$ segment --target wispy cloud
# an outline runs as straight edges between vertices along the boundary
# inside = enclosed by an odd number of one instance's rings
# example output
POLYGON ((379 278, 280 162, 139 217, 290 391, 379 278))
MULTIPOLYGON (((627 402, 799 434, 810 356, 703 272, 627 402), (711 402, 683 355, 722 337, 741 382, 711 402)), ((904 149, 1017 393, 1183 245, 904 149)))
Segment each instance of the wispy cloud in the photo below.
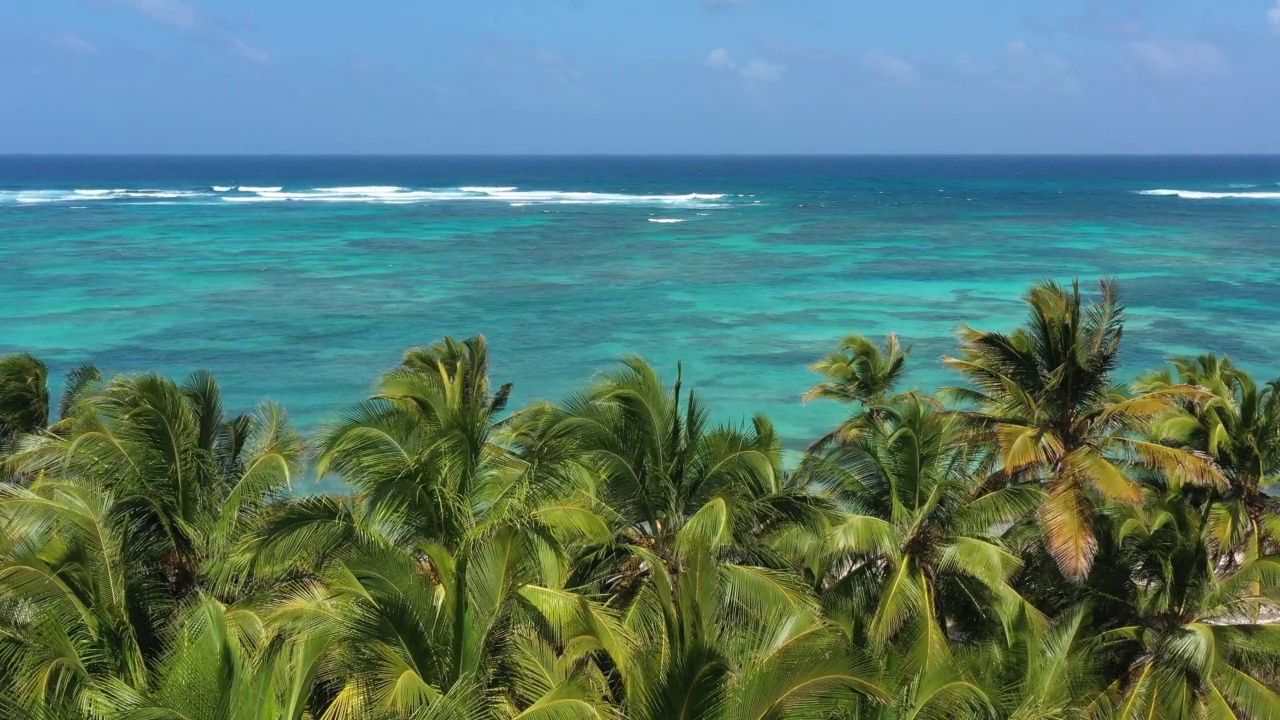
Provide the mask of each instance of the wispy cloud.
POLYGON ((270 54, 263 50, 247 44, 238 38, 234 37, 229 37, 230 49, 233 55, 249 62, 260 65, 267 65, 271 63, 271 58, 270 54))
POLYGON ((123 0, 124 4, 132 7, 150 18, 156 22, 184 30, 194 30, 197 25, 197 13, 194 7, 179 0, 123 0))
POLYGON ((1077 94, 1082 90, 1079 81, 1071 74, 1069 63, 1062 57, 1054 53, 1037 51, 1021 40, 1014 40, 1007 44, 1002 60, 997 69, 997 81, 1006 85, 1025 88, 1043 88, 1066 94, 1077 94))
POLYGON ((257 65, 268 65, 273 61, 269 53, 244 41, 234 33, 234 26, 222 19, 204 14, 195 4, 181 0, 104 0, 107 4, 127 8, 137 12, 156 24, 163 26, 208 48, 217 53, 257 65))
POLYGON ((1121 41, 1129 41, 1141 39, 1144 34, 1140 9, 1132 2, 1124 2, 1120 0, 1093 0, 1080 11, 1062 19, 1061 27, 1071 34, 1104 40, 1121 41))
POLYGON ((1006 44, 1002 54, 993 62, 978 61, 967 54, 958 55, 951 63, 956 72, 965 76, 985 78, 993 84, 1007 89, 1028 90, 1044 90, 1069 95, 1079 94, 1083 87, 1071 72, 1070 65, 1063 57, 1054 53, 1038 51, 1023 40, 1014 40, 1006 44))
POLYGON ((741 73, 745 80, 756 82, 775 82, 780 80, 785 70, 785 66, 769 63, 759 60, 752 60, 746 66, 741 69, 741 73))
POLYGON ((51 42, 56 47, 66 52, 85 55, 96 53, 98 49, 96 45, 79 36, 71 34, 65 34, 53 38, 51 42))
POLYGON ((1128 47, 1132 56, 1140 65, 1157 74, 1175 78, 1204 78, 1224 77, 1230 74, 1230 65, 1225 55, 1215 44, 1202 41, 1159 42, 1154 40, 1143 40, 1129 43, 1128 47))
POLYGON ((582 69, 570 56, 560 51, 535 45, 523 40, 503 35, 494 35, 489 37, 483 53, 477 58, 493 75, 505 77, 514 82, 513 78, 520 76, 528 79, 553 80, 561 85, 568 86, 575 84, 585 76, 582 69))
POLYGON ((837 60, 839 55, 828 50, 818 47, 796 44, 772 37, 758 38, 755 43, 762 52, 771 57, 788 60, 827 63, 837 60))
POLYGON ((580 80, 582 76, 582 71, 568 56, 559 52, 542 48, 534 48, 531 54, 532 61, 558 81, 564 84, 568 84, 580 80))
POLYGON ((716 71, 732 73, 743 79, 747 83, 748 89, 760 84, 778 82, 786 70, 785 65, 769 63, 762 60, 753 60, 744 65, 740 65, 733 60, 727 49, 720 48, 712 51, 707 57, 705 61, 706 66, 716 71))
POLYGON ((1275 35, 1280 35, 1280 0, 1277 0, 1276 4, 1267 11, 1267 18, 1270 28, 1275 35))
POLYGON ((735 70, 736 68, 728 51, 722 48, 711 51, 705 62, 708 67, 717 70, 735 70))
POLYGON ((905 59, 886 53, 881 50, 877 49, 865 54, 862 59, 862 64, 864 68, 888 80, 901 84, 912 84, 921 80, 921 75, 914 65, 905 59))

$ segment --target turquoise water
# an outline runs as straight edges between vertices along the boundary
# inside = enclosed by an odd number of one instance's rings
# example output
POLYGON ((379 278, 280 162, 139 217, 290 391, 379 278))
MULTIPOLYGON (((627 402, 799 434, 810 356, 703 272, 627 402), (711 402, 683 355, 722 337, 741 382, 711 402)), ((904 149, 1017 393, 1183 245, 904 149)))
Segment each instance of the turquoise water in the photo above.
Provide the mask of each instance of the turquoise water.
POLYGON ((678 360, 720 419, 740 419, 757 410, 771 414, 792 447, 802 446, 832 423, 838 409, 800 404, 800 394, 815 380, 806 366, 849 332, 880 335, 894 330, 913 346, 911 383, 930 389, 952 381, 939 363, 961 321, 985 328, 1010 328, 1023 317, 1018 295, 1036 279, 1117 276, 1131 311, 1124 361, 1129 369, 1155 365, 1170 354, 1213 349, 1274 376, 1280 338, 1280 158, 403 158, 72 158, 0 157, 0 351, 27 350, 43 356, 58 374, 85 360, 110 370, 215 371, 237 410, 268 396, 287 405, 301 425, 311 429, 363 395, 405 347, 480 332, 490 338, 497 381, 515 381, 517 402, 562 396, 628 351, 641 354, 672 375, 678 360))

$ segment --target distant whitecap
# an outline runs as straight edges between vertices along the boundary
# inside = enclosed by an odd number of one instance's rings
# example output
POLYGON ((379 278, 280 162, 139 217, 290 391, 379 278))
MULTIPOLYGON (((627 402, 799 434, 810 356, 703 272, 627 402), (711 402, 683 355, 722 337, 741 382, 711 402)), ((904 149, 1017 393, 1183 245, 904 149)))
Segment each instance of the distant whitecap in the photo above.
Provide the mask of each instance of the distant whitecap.
POLYGON ((624 206, 693 209, 707 209, 725 206, 719 202, 726 196, 716 193, 636 194, 563 190, 520 190, 513 186, 463 186, 455 188, 415 189, 398 186, 339 186, 285 191, 284 186, 209 186, 203 191, 156 189, 97 189, 0 191, 0 202, 27 203, 58 203, 70 201, 117 201, 168 200, 201 203, 270 203, 287 201, 329 203, 412 204, 454 202, 503 202, 513 207, 540 205, 624 206))
POLYGON ((1155 196, 1171 196, 1183 199, 1201 200, 1224 199, 1248 199, 1271 200, 1280 199, 1280 192, 1210 192, 1161 188, 1157 189, 1138 191, 1138 195, 1155 196))

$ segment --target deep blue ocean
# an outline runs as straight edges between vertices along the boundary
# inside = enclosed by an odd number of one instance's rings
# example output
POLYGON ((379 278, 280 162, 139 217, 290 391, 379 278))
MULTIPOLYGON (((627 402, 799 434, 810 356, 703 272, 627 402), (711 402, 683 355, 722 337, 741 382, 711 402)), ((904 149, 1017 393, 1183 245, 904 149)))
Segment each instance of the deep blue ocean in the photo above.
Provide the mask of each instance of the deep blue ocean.
POLYGON ((757 410, 772 416, 792 448, 802 446, 828 427, 841 410, 799 402, 814 377, 806 367, 847 333, 898 334, 913 347, 910 383, 929 389, 953 382, 938 360, 953 349, 959 324, 1009 330, 1024 317, 1019 294, 1034 280, 1117 277, 1130 310, 1124 358, 1128 373, 1159 364, 1170 354, 1223 351, 1269 378, 1280 373, 1280 157, 1055 158, 797 157, 686 158, 30 157, 0 157, 0 352, 27 350, 47 359, 57 375, 86 360, 112 371, 215 371, 236 411, 269 397, 285 404, 303 428, 315 428, 364 395, 406 347, 483 332, 492 344, 495 381, 514 381, 517 402, 561 397, 628 352, 643 355, 673 378, 677 361, 721 421, 741 421, 757 410))

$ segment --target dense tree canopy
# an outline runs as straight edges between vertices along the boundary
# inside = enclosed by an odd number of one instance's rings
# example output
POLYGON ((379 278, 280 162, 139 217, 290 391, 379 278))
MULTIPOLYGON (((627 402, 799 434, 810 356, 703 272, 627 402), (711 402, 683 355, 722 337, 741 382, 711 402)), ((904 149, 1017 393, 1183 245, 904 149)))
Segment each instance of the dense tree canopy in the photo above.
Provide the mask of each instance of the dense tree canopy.
POLYGON ((60 406, 53 408, 45 363, 27 354, 0 357, 0 714, 20 720, 298 720, 487 719, 783 720, 1280 718, 1280 505, 1269 491, 1280 481, 1280 381, 1262 383, 1224 357, 1175 358, 1165 370, 1119 375, 1124 314, 1116 286, 1104 282, 1097 295, 1045 282, 1027 292, 1028 321, 1006 333, 962 327, 957 354, 944 360, 961 382, 935 396, 907 389, 909 347, 851 335, 813 367, 820 377, 805 399, 845 403, 849 415, 797 460, 784 460, 781 441, 767 417, 717 424, 695 390, 630 357, 566 399, 508 409, 511 386, 491 380, 488 347, 481 337, 409 350, 370 395, 308 439, 293 429, 283 408, 267 402, 243 416, 226 412, 214 377, 198 372, 180 383, 151 373, 106 378, 87 365, 70 373, 60 406), (319 475, 347 491, 321 494, 300 484, 319 475))

